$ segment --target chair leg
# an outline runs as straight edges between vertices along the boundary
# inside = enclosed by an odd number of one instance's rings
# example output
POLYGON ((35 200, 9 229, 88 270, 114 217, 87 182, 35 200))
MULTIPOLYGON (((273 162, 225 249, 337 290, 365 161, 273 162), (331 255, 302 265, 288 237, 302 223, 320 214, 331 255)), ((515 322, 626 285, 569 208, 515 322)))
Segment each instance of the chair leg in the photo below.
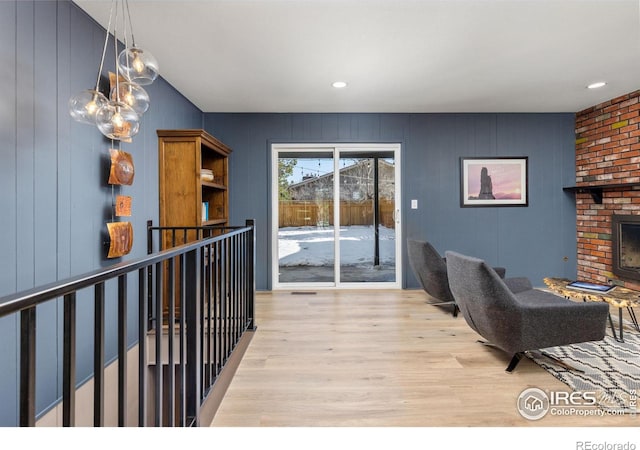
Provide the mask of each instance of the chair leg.
POLYGON ((633 324, 638 332, 640 332, 640 326, 636 315, 632 307, 628 305, 627 309, 633 324))
MULTIPOLYGON (((524 353, 522 352, 519 352, 515 353, 505 371, 509 373, 513 372, 513 371, 516 367, 524 355, 524 353)), ((477 340, 477 342, 487 346, 500 349, 501 348, 496 346, 496 345, 484 340, 477 340)))
POLYGON ((453 317, 457 317, 459 309, 456 303, 451 301, 446 301, 448 302, 426 302, 428 305, 433 306, 444 306, 453 305, 453 317))
POLYGON ((515 353, 505 371, 509 373, 512 373, 520 361, 523 355, 522 351, 517 353, 516 354, 515 353))

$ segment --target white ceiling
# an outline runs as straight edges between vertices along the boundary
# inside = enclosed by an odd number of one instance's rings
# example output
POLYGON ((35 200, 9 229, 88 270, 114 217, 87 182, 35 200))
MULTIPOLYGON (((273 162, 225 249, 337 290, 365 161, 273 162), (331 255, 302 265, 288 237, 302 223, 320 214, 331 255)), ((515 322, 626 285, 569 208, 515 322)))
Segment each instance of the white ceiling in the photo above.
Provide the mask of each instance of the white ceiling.
MULTIPOLYGON (((137 45, 150 51, 159 61, 161 75, 204 112, 575 112, 640 88, 640 17, 639 0, 222 0, 173 1, 128 0, 137 45), (589 91, 585 85, 600 80, 608 82, 604 88, 589 91), (348 81, 348 87, 340 90, 330 87, 334 80, 348 81)), ((77 4, 106 28, 111 0, 74 0, 77 4)))

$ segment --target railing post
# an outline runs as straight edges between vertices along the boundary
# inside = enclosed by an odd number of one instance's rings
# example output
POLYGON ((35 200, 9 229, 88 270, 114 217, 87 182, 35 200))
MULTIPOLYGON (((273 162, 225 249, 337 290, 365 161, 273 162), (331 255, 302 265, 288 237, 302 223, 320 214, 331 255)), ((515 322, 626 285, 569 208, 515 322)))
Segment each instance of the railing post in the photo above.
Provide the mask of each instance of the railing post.
POLYGON ((104 390, 105 378, 104 374, 105 352, 105 283, 100 283, 95 285, 94 290, 94 363, 94 427, 100 427, 104 426, 104 390))
POLYGON ((127 332, 127 275, 122 275, 118 277, 118 426, 123 427, 127 425, 127 332))
POLYGON ((152 265, 139 269, 138 282, 138 287, 139 291, 138 298, 138 389, 138 427, 145 427, 147 423, 147 328, 147 304, 148 300, 147 291, 148 288, 147 283, 148 282, 147 273, 152 271, 152 265))
POLYGON ((214 374, 216 378, 219 374, 221 369, 222 339, 221 333, 222 327, 221 318, 222 316, 220 306, 221 300, 220 291, 221 287, 220 260, 220 241, 216 241, 212 247, 212 280, 211 301, 213 305, 213 314, 214 332, 212 336, 214 349, 213 354, 213 359, 215 366, 214 374))
POLYGON ((63 345, 63 427, 71 427, 75 426, 76 370, 76 292, 64 296, 63 345))
POLYGON ((228 341, 227 337, 229 333, 227 303, 228 305, 227 288, 227 239, 220 240, 220 278, 219 282, 220 286, 220 292, 219 296, 220 306, 220 315, 221 333, 220 331, 221 350, 220 354, 221 360, 221 366, 225 366, 228 354, 228 341))
POLYGON ((154 305, 155 317, 155 370, 154 391, 155 403, 154 420, 155 426, 159 427, 163 426, 163 377, 162 350, 163 324, 163 262, 158 262, 155 266, 155 301, 154 305))
POLYGON ((168 309, 167 332, 167 344, 168 348, 167 373, 166 381, 167 389, 167 425, 171 427, 175 426, 175 375, 174 352, 174 336, 175 314, 175 298, 176 294, 175 283, 175 262, 173 257, 168 260, 168 309))
POLYGON ((147 220, 147 254, 152 254, 153 252, 153 229, 152 231, 153 221, 151 220, 147 220))
MULTIPOLYGON (((146 330, 150 330, 152 327, 152 320, 153 318, 152 313, 154 305, 153 304, 153 287, 154 289, 153 280, 153 267, 149 266, 147 273, 147 316, 146 318, 147 322, 146 326, 146 330)), ((153 221, 148 219, 147 224, 147 253, 149 254, 153 253, 153 221)), ((159 247, 161 244, 161 240, 162 236, 161 232, 159 232, 159 247)), ((160 246, 158 250, 160 252, 160 246)))
POLYGON ((201 366, 203 362, 201 358, 201 352, 200 295, 201 278, 200 263, 201 248, 187 252, 185 260, 185 273, 186 277, 185 296, 186 331, 187 367, 187 417, 196 421, 193 426, 198 426, 199 414, 202 396, 201 385, 201 366))
POLYGON ((179 407, 180 415, 180 426, 187 426, 187 417, 186 398, 187 394, 186 365, 187 364, 185 347, 186 333, 186 319, 185 315, 186 291, 186 279, 185 264, 186 258, 185 254, 181 254, 179 266, 180 293, 179 312, 179 333, 180 385, 180 403, 179 407))
POLYGON ((20 399, 19 420, 20 426, 27 427, 31 427, 35 426, 35 390, 36 368, 36 307, 31 307, 21 311, 20 316, 21 325, 20 326, 20 399))
POLYGON ((256 254, 256 236, 255 219, 246 219, 246 226, 251 228, 248 243, 248 256, 247 261, 248 265, 247 270, 249 290, 247 294, 247 312, 249 320, 248 329, 251 330, 256 330, 255 321, 255 276, 256 254))

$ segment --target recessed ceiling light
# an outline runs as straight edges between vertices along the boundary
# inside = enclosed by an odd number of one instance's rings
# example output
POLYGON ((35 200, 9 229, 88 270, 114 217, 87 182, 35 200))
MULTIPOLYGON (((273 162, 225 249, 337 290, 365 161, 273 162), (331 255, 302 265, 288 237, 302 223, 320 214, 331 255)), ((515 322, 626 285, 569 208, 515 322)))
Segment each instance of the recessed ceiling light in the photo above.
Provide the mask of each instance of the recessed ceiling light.
POLYGON ((332 86, 335 88, 343 88, 347 86, 347 83, 343 81, 336 81, 332 83, 332 86))
POLYGON ((595 89, 600 88, 606 85, 606 83, 604 82, 596 82, 587 86, 588 89, 595 89))

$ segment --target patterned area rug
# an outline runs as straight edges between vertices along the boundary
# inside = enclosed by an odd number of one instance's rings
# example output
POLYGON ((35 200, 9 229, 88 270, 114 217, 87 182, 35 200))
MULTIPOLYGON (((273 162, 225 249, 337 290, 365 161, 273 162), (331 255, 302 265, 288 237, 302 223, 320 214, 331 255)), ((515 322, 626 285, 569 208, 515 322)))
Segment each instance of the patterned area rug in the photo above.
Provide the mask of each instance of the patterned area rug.
POLYGON ((598 403, 602 409, 633 414, 639 412, 638 397, 640 393, 640 335, 625 327, 624 342, 618 342, 611 336, 610 329, 602 341, 592 342, 555 347, 544 349, 544 352, 583 372, 568 369, 543 356, 533 353, 527 356, 558 379, 570 387, 573 391, 582 393, 587 392, 594 393, 598 403))

